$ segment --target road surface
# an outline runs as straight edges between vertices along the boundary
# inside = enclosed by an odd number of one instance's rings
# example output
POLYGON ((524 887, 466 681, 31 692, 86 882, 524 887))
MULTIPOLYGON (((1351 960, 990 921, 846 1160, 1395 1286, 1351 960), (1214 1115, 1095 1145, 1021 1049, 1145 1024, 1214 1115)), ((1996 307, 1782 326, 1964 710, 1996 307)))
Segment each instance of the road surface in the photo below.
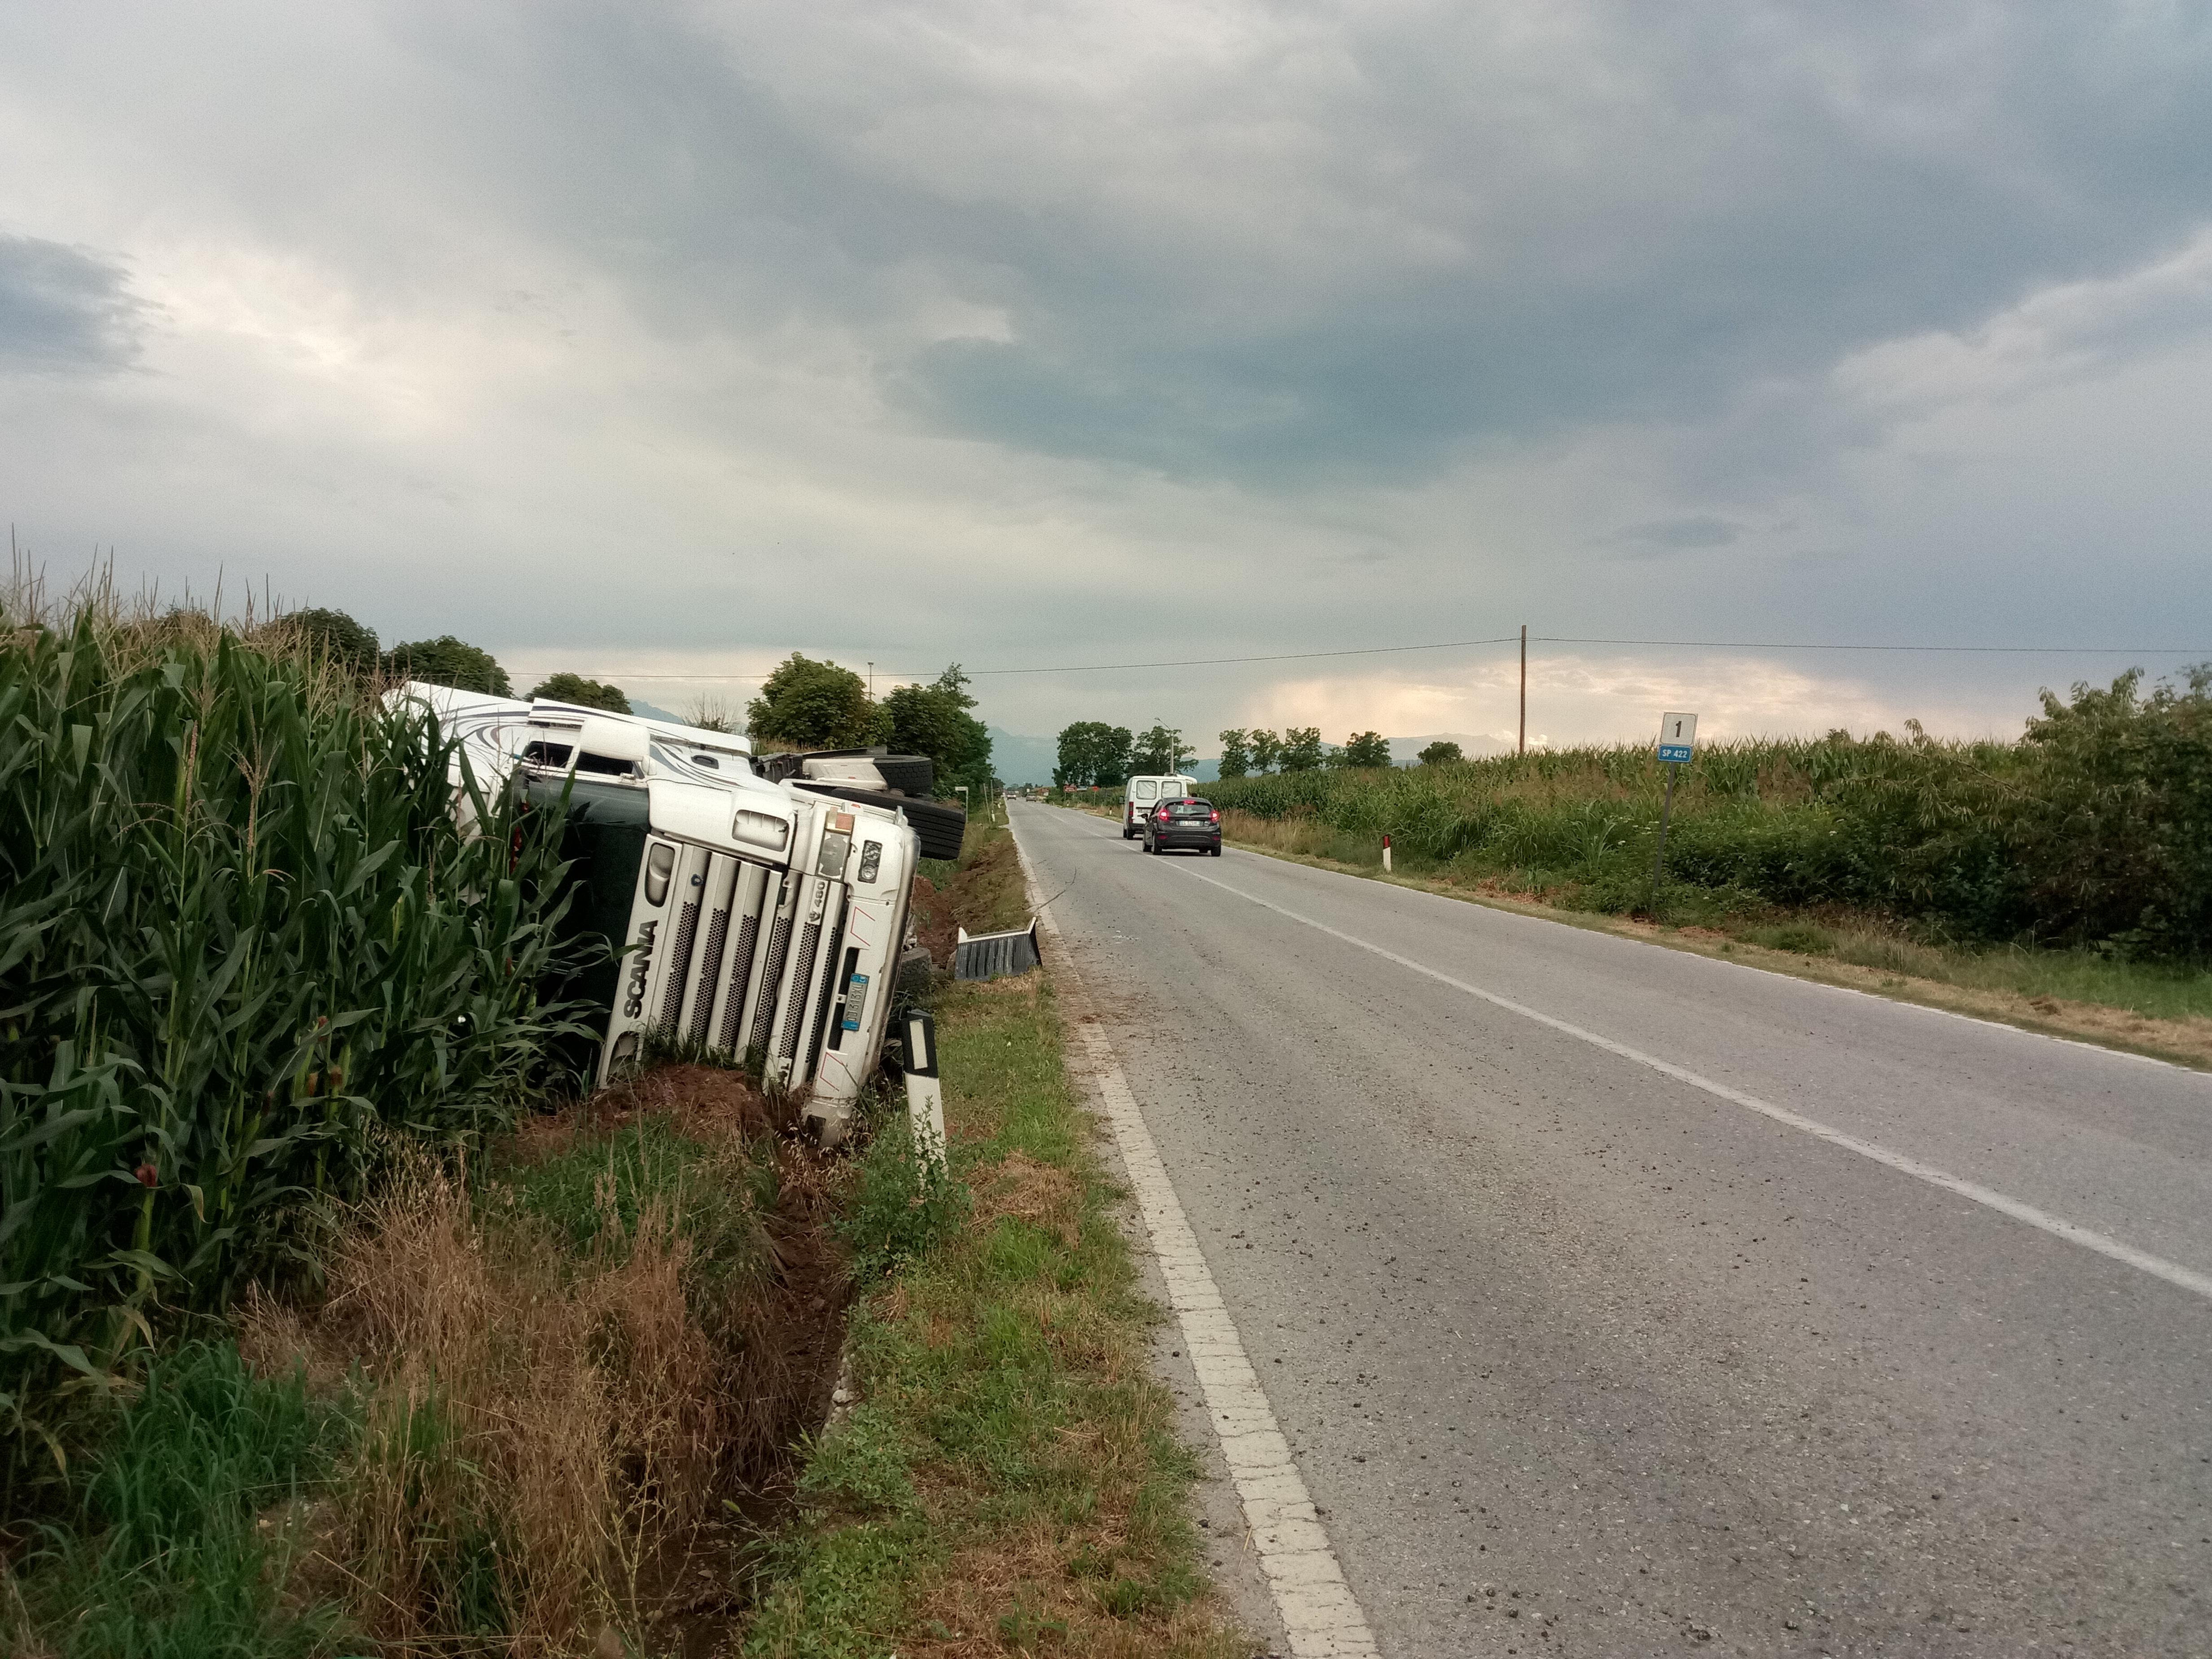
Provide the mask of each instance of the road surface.
POLYGON ((1486 1654, 2212 1655, 2212 1076, 1250 854, 1148 858, 1105 819, 1017 802, 1014 830, 1077 963, 1224 1299, 1382 1650, 1395 1659, 1486 1654))

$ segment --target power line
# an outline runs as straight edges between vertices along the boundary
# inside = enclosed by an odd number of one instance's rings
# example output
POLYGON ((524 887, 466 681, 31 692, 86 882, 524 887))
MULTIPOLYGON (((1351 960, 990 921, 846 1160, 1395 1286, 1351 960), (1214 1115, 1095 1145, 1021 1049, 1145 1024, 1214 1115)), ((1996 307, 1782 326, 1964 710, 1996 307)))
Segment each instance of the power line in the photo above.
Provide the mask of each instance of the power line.
POLYGON ((1693 648, 1921 653, 2008 653, 2049 655, 2113 655, 2152 656, 2212 654, 2212 647, 2115 647, 1935 645, 1870 643, 1771 642, 1716 641, 1643 640, 1530 635, 1532 642, 1693 648))
MULTIPOLYGON (((2148 657, 2203 655, 2212 659, 2212 647, 2124 647, 1998 645, 1990 646, 1894 643, 1670 640, 1531 635, 1528 642, 1667 648, 1921 653, 2142 656, 2148 657)), ((1459 649, 1518 642, 1518 635, 1462 641, 1203 659, 963 670, 971 678, 1142 671, 1198 666, 1231 665, 1459 649)), ((612 670, 592 670, 585 677, 633 682, 732 683, 759 684, 769 675, 633 673, 612 670)), ((909 682, 933 678, 930 674, 878 670, 885 678, 909 682)))

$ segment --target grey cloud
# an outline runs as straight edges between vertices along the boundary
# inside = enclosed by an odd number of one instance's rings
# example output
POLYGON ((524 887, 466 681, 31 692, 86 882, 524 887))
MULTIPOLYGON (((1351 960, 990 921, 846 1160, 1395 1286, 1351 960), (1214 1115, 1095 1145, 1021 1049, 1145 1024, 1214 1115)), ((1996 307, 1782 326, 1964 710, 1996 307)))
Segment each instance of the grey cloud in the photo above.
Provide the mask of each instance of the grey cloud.
MULTIPOLYGON (((2186 460, 2064 486, 2065 467, 1954 462, 2013 521, 1918 459, 1868 484, 1855 469, 1895 422, 1835 391, 1837 359, 1878 342, 1975 331, 2053 283, 2125 275, 2212 220, 2212 25, 2199 9, 2069 0, 1942 9, 1914 3, 1352 3, 768 5, 376 0, 361 7, 176 9, 124 2, 89 21, 31 8, 0 24, 0 88, 61 137, 86 216, 24 228, 123 246, 210 297, 162 427, 117 422, 101 388, 64 435, 42 384, 1 435, 0 486, 75 531, 270 561, 422 612, 390 630, 506 627, 517 637, 793 641, 825 625, 820 584, 878 597, 846 626, 933 642, 921 659, 1090 659, 1095 638, 1182 629, 1251 649, 1491 633, 1499 617, 1583 608, 1555 629, 1607 634, 1627 582, 1522 580, 1609 548, 1670 556, 1741 519, 1773 557, 1730 559, 1732 614, 1802 617, 1811 593, 1871 638, 1939 615, 1994 636, 2069 602, 2205 592, 2186 460), (325 386, 362 386, 359 412, 289 422, 307 336, 325 386), (465 389, 466 427, 430 443, 392 411, 465 389), (2076 551, 2095 533, 2130 550, 2142 579, 2112 583, 2076 551), (408 352, 440 338, 455 346, 452 382, 408 385, 408 352), (981 551, 1012 523, 1035 531, 1035 558, 1015 572, 981 551), (518 592, 495 573, 524 549, 564 577, 518 592), (1421 572, 1448 568, 1468 598, 1446 627, 1421 572), (461 342, 486 312, 514 324, 476 364, 461 342), (646 568, 703 584, 679 607, 637 579, 646 568), (1833 565, 1790 564, 1797 544, 1853 550, 1833 565), (189 513, 143 480, 198 479, 189 513), (134 480, 148 497, 137 525, 113 522, 134 480), (1393 550, 1384 581, 1343 548, 1393 550), (265 336, 236 318, 273 292, 265 336)), ((0 263, 0 360, 88 368, 126 363, 143 320, 117 266, 21 238, 46 276, 0 263)), ((2186 292, 2069 336, 2087 353, 2158 351, 2196 315, 2186 292)), ((35 199, 34 161, 0 159, 0 185, 35 199)))
POLYGON ((1695 516, 1660 520, 1625 528, 1610 539, 1629 556, 1648 558, 1662 557, 1727 546, 1739 540, 1742 527, 1732 522, 1712 516, 1695 516))
POLYGON ((145 307, 129 290, 123 267, 82 249, 22 235, 0 233, 0 368, 38 372, 102 372, 127 366, 136 356, 145 307))
MULTIPOLYGON (((1902 333, 1967 327, 2039 283, 2123 268, 2212 215, 2212 27, 2194 14, 2062 1, 1936 15, 1905 0, 1806 6, 1747 0, 1690 10, 1596 0, 1526 28, 1487 8, 1254 9, 1237 23, 1256 43, 1164 68, 1133 47, 1127 88, 1085 97, 1079 63, 1058 77, 1019 61, 1111 12, 1008 19, 997 7, 959 1, 909 9, 396 5, 381 15, 394 49, 429 72, 400 90, 408 118, 379 132, 391 166, 436 183, 456 216, 495 216, 617 276, 627 302, 672 335, 754 335, 798 319, 848 336, 909 424, 1022 450, 1279 489, 1421 478, 1485 441, 1534 441, 1591 423, 1717 421, 1751 387, 1816 374, 1841 353, 1902 333), (1002 314, 1008 338, 964 337, 927 325, 933 298, 1002 314)), ((1747 433, 1767 472, 1820 439, 1808 418, 1803 438, 1747 433)), ((294 222, 312 208, 278 194, 264 210, 294 222)))

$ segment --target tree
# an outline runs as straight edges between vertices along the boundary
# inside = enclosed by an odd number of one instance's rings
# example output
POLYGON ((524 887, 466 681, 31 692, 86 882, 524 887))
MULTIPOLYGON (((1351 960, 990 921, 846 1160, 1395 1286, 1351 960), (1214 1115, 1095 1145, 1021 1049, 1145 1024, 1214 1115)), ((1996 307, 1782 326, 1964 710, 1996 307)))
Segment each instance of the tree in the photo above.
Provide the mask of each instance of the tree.
POLYGON ((869 743, 875 734, 876 713, 860 675, 829 661, 812 659, 795 652, 773 672, 747 708, 747 726, 751 735, 801 750, 859 747, 869 743))
POLYGON ((364 679, 375 675, 380 666, 380 649, 377 634, 343 611, 325 608, 307 608, 289 613, 284 619, 293 626, 307 646, 321 658, 364 679))
POLYGON ((1131 775, 1133 739, 1128 729, 1095 721, 1080 721, 1064 728, 1058 738, 1058 763, 1054 770, 1054 782, 1060 787, 1115 787, 1131 775))
POLYGON ((1185 742, 1180 730, 1157 724, 1135 738, 1133 764, 1135 774, 1170 774, 1180 772, 1182 761, 1195 753, 1185 742))
POLYGON ((1352 734, 1341 751, 1339 763, 1346 768, 1380 768, 1391 766, 1392 761, 1389 741, 1376 732, 1368 731, 1352 734))
POLYGON ((701 693, 691 701, 686 714, 686 721, 696 728, 722 733, 730 733, 735 730, 728 706, 720 696, 701 693))
POLYGON ((936 789, 939 794, 950 794, 956 785, 967 785, 971 800, 980 802, 994 782, 990 771, 991 740, 988 728, 970 713, 976 701, 966 690, 970 681, 956 662, 933 683, 899 686, 884 698, 878 729, 884 739, 894 751, 928 756, 934 764, 936 789))
POLYGON ((1318 727, 1285 729, 1279 757, 1280 768, 1285 772, 1302 772, 1318 769, 1324 763, 1321 738, 1318 727))
POLYGON ((1218 733, 1222 750, 1218 766, 1218 776, 1223 779, 1243 778, 1250 770, 1251 755, 1247 744, 1247 733, 1243 729, 1231 728, 1218 733))
POLYGON ((509 677, 489 653, 447 634, 434 639, 398 644, 384 657, 383 666, 388 678, 407 679, 491 696, 512 696, 509 677))
POLYGON ((628 696, 616 685, 592 680, 571 672, 560 672, 549 677, 527 695, 533 700, 542 698, 626 715, 633 713, 628 696))
POLYGON ((1255 728, 1249 734, 1254 772, 1263 774, 1273 771, 1278 763, 1282 748, 1281 740, 1270 730, 1255 728))
POLYGON ((1416 757, 1421 765, 1433 766, 1461 762, 1464 757, 1461 746, 1456 742, 1446 739, 1438 739, 1424 747, 1416 757))

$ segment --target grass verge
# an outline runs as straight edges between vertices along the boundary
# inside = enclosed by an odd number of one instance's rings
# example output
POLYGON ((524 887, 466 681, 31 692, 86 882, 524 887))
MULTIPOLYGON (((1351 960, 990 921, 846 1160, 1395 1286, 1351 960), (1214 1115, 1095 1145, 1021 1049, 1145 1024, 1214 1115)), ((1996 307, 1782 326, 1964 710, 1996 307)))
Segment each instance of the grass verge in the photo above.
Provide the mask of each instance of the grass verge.
MULTIPOLYGON (((887 1230, 867 1215, 940 1205, 927 1237, 877 1258, 901 1265, 864 1287, 850 1324, 848 1353, 860 1402, 821 1438, 800 1485, 802 1515, 777 1546, 746 1652, 781 1659, 1062 1652, 1105 1656, 1243 1656, 1249 1653, 1204 1577, 1189 1504, 1196 1459, 1175 1439, 1170 1398, 1149 1370, 1146 1333, 1159 1314, 1142 1295, 1089 1120, 1066 1073, 1059 1014, 1048 981, 1039 975, 944 989, 936 1004, 953 1174, 966 1197, 947 1200, 915 1187, 902 1136, 885 1133, 867 1156, 861 1179, 903 1199, 855 1205, 855 1224, 872 1234, 887 1230)), ((979 825, 959 868, 939 882, 972 932, 1022 919, 1019 864, 1005 829, 979 825)))

